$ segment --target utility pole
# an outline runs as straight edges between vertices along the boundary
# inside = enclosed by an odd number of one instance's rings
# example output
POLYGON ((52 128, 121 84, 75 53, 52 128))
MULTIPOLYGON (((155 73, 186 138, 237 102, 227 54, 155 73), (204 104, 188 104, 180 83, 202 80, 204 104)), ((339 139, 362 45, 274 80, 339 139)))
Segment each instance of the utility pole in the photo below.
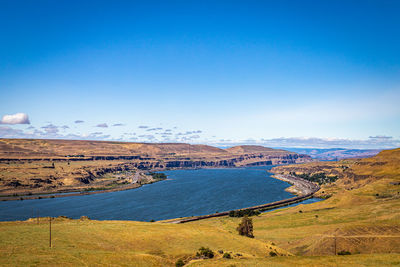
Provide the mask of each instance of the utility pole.
POLYGON ((339 229, 337 228, 334 233, 334 252, 335 254, 333 255, 337 255, 337 233, 339 229))
POLYGON ((51 225, 51 217, 49 217, 49 247, 51 248, 52 247, 51 236, 51 230, 52 232, 51 225))
POLYGON ((334 236, 334 255, 337 255, 337 244, 336 233, 334 236))

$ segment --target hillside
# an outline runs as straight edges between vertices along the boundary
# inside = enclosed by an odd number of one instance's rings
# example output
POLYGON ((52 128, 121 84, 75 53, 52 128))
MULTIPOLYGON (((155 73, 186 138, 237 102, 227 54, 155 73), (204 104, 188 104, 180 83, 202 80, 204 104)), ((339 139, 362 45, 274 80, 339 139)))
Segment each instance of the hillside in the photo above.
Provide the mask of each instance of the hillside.
POLYGON ((27 159, 44 158, 49 159, 67 157, 73 158, 79 156, 89 157, 98 156, 107 156, 111 157, 126 156, 156 156, 179 155, 189 155, 203 156, 208 155, 213 156, 224 155, 228 154, 225 150, 210 146, 204 145, 192 145, 181 143, 161 143, 157 144, 145 143, 119 142, 103 141, 71 140, 41 139, 0 139, 0 158, 9 159, 27 159))
POLYGON ((236 228, 241 219, 229 217, 215 218, 182 224, 108 221, 73 220, 58 218, 53 224, 53 248, 48 249, 48 221, 42 217, 38 225, 36 218, 23 222, 0 222, 0 265, 39 265, 43 266, 66 265, 99 265, 174 266, 177 259, 183 259, 190 266, 382 266, 397 266, 400 262, 400 173, 399 167, 400 149, 382 151, 379 155, 368 159, 334 162, 311 163, 276 167, 275 172, 292 172, 337 171, 340 176, 335 183, 323 185, 321 191, 329 191, 331 197, 321 202, 276 210, 253 217, 255 239, 237 235, 236 228), (213 259, 194 259, 195 252, 202 246, 209 247, 217 254, 213 259), (224 259, 218 251, 231 252, 233 259, 224 259), (342 251, 351 252, 349 256, 334 256, 336 247, 336 253, 342 251), (272 257, 270 251, 276 252, 278 256, 272 257), (346 166, 345 171, 340 171, 341 166, 346 166))
POLYGON ((348 159, 335 162, 314 162, 298 165, 279 166, 272 169, 275 173, 287 174, 294 173, 297 175, 305 174, 311 176, 315 174, 323 174, 327 176, 334 176, 339 178, 337 182, 326 186, 320 191, 320 195, 327 194, 343 189, 350 190, 356 189, 379 180, 386 180, 395 183, 400 182, 400 148, 390 150, 384 150, 374 157, 362 159, 348 159))
MULTIPOLYGON (((261 147, 249 147, 243 146, 226 150, 206 145, 195 145, 180 143, 159 143, 153 144, 145 143, 67 140, 17 139, 0 139, 0 196, 17 194, 22 195, 53 192, 62 192, 103 189, 121 189, 141 186, 145 182, 139 181, 136 176, 146 171, 179 168, 228 167, 262 165, 271 165, 306 162, 311 161, 311 157, 291 152, 261 147), (128 185, 134 182, 138 184, 134 186, 128 185)), ((148 177, 141 180, 149 181, 148 177)))

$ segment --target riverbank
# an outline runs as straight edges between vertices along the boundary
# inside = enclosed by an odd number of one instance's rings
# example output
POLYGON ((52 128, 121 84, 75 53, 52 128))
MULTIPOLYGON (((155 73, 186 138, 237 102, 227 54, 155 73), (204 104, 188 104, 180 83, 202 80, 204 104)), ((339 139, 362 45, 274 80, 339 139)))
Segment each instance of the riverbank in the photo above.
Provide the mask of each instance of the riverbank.
POLYGON ((166 179, 166 177, 161 178, 157 176, 156 178, 152 175, 146 175, 140 172, 136 172, 132 179, 130 184, 127 184, 112 188, 106 189, 102 189, 96 190, 96 188, 85 188, 79 191, 60 191, 52 193, 53 192, 46 192, 35 194, 25 194, 9 196, 0 196, 0 201, 10 201, 40 199, 56 198, 76 196, 92 195, 97 194, 115 192, 128 190, 135 189, 147 184, 151 184, 156 182, 161 181, 166 179))

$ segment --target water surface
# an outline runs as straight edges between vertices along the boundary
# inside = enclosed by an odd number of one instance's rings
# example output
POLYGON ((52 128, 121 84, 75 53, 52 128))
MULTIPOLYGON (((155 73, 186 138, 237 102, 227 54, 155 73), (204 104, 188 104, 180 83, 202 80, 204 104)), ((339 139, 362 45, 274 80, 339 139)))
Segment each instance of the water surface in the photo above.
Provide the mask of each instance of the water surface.
POLYGON ((17 201, 0 201, 0 220, 23 220, 38 216, 51 216, 56 217, 62 215, 77 219, 82 216, 87 216, 92 219, 101 220, 136 220, 140 221, 159 220, 198 215, 202 215, 259 205, 292 197, 293 195, 283 190, 290 184, 270 177, 271 174, 266 171, 273 166, 265 167, 209 169, 187 170, 172 170, 163 172, 168 176, 166 180, 131 190, 99 194, 48 199, 41 199, 17 201))

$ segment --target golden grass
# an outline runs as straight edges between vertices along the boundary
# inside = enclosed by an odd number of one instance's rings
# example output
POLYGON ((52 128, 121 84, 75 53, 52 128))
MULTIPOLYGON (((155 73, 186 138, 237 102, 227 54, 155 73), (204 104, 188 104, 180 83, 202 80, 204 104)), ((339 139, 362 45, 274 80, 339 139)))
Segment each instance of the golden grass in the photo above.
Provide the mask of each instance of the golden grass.
POLYGON ((53 248, 48 248, 48 236, 49 228, 47 220, 43 221, 37 225, 35 220, 24 222, 6 222, 0 223, 0 265, 11 265, 20 266, 35 264, 43 266, 66 265, 70 266, 77 265, 130 265, 134 263, 138 266, 169 266, 174 264, 178 258, 186 258, 194 255, 201 246, 210 247, 213 251, 222 250, 241 254, 246 257, 266 257, 271 249, 276 250, 282 254, 287 254, 287 252, 272 245, 268 245, 260 240, 247 238, 224 230, 205 225, 197 226, 186 224, 147 223, 141 222, 73 220, 58 219, 52 223, 53 233, 53 248))

